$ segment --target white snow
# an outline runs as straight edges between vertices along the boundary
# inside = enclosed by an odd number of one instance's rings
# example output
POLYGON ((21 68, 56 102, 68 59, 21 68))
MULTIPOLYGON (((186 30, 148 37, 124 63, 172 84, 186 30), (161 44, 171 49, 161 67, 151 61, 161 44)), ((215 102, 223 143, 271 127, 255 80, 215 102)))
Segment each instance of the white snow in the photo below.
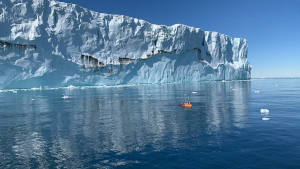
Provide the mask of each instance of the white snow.
POLYGON ((74 85, 111 85, 157 83, 165 83, 187 81, 228 80, 245 80, 250 79, 251 67, 248 62, 247 56, 248 48, 247 40, 240 38, 232 38, 226 35, 215 32, 203 31, 201 29, 179 24, 168 26, 151 24, 146 21, 121 15, 115 15, 93 12, 79 6, 60 2, 53 0, 6 0, 0 2, 0 40, 16 44, 36 45, 36 49, 28 47, 19 47, 13 46, 9 48, 0 44, 0 88, 29 88, 43 86, 56 87, 74 85), (90 56, 99 63, 103 63, 104 67, 95 69, 88 69, 83 67, 82 54, 90 56), (128 65, 121 65, 120 58, 132 59, 128 65))

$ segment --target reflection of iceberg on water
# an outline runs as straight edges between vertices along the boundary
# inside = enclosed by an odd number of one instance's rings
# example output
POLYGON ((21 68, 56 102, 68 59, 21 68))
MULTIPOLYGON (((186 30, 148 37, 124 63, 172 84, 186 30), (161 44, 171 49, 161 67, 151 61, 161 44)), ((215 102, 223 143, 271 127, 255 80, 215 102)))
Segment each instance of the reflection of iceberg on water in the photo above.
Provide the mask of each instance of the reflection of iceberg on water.
MULTIPOLYGON (((15 128, 11 133, 14 139, 8 147, 13 150, 13 154, 18 162, 27 162, 31 159, 38 159, 39 164, 48 166, 48 161, 44 161, 41 155, 57 158, 56 162, 63 166, 69 166, 68 159, 75 158, 87 152, 82 149, 83 147, 94 154, 102 154, 111 153, 121 155, 132 152, 141 151, 151 144, 153 151, 159 151, 168 148, 166 145, 174 148, 182 148, 196 146, 201 143, 182 142, 182 140, 188 139, 199 134, 217 136, 224 132, 231 127, 244 128, 248 117, 248 99, 250 91, 250 81, 236 81, 232 82, 224 83, 217 82, 207 83, 156 85, 147 85, 119 87, 99 88, 90 88, 71 90, 51 90, 51 93, 56 93, 55 98, 59 100, 63 96, 70 96, 75 99, 56 102, 53 107, 53 99, 49 97, 44 97, 48 91, 28 91, 24 93, 35 92, 35 102, 31 105, 33 96, 26 97, 22 94, 18 101, 20 105, 24 105, 23 111, 29 112, 24 117, 26 125, 19 134, 15 128), (184 99, 184 93, 191 93, 191 91, 197 91, 198 95, 191 95, 191 100, 194 107, 187 112, 177 104, 184 99), (79 138, 90 141, 85 143, 73 142, 79 138), (41 123, 43 124, 43 128, 37 128, 41 123), (68 113, 60 112, 62 108, 68 113), (237 89, 232 92, 232 88, 237 89), (52 121, 56 123, 48 123, 52 121)), ((80 168, 80 163, 74 163, 73 168, 80 168)), ((4 152, 0 148, 0 154, 8 155, 4 152)))

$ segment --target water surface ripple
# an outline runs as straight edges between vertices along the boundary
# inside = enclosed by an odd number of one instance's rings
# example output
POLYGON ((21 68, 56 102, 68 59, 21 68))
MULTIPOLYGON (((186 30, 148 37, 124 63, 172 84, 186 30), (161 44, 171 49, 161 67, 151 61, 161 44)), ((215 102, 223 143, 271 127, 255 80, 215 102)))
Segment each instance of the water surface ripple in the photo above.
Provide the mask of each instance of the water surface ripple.
POLYGON ((249 168, 253 169, 258 168, 283 168, 295 169, 300 167, 300 79, 264 79, 262 80, 181 84, 148 85, 106 88, 69 89, 20 91, 14 92, 0 92, 0 168, 165 168, 249 168), (188 96, 193 104, 192 109, 184 109, 178 105, 188 96), (269 109, 270 114, 261 114, 259 109, 269 109))

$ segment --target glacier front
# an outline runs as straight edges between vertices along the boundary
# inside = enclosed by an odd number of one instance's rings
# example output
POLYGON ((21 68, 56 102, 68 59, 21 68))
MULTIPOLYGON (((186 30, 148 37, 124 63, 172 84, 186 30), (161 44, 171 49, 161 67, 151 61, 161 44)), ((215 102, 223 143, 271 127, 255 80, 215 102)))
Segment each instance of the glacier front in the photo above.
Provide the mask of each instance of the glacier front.
POLYGON ((200 29, 178 24, 172 26, 156 25, 146 21, 121 15, 112 15, 90 11, 77 5, 60 2, 53 0, 6 0, 0 2, 0 88, 28 88, 44 86, 53 87, 75 85, 109 85, 180 82, 189 81, 238 80, 245 80, 250 79, 251 67, 248 62, 247 55, 248 49, 247 40, 239 38, 232 38, 226 35, 215 32, 204 31, 200 29))

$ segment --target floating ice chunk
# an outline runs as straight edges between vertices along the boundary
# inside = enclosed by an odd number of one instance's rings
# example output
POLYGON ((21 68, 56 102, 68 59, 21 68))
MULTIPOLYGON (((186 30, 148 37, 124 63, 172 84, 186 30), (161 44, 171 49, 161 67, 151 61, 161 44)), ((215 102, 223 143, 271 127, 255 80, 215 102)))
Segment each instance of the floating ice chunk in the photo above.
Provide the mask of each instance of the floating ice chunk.
POLYGON ((195 94, 199 92, 194 91, 191 93, 195 94))
POLYGON ((267 117, 263 117, 262 120, 265 121, 267 121, 271 119, 267 117))
POLYGON ((17 92, 17 90, 11 90, 13 91, 11 92, 16 94, 17 92))
POLYGON ((66 95, 63 95, 62 99, 69 99, 70 97, 66 95))
POLYGON ((67 88, 70 90, 75 89, 78 87, 71 85, 70 84, 67 88))
POLYGON ((254 93, 259 94, 260 92, 260 90, 255 90, 254 93))
POLYGON ((269 114, 269 110, 267 109, 260 109, 261 114, 269 114))
POLYGON ((35 101, 35 99, 32 99, 32 101, 35 101))

